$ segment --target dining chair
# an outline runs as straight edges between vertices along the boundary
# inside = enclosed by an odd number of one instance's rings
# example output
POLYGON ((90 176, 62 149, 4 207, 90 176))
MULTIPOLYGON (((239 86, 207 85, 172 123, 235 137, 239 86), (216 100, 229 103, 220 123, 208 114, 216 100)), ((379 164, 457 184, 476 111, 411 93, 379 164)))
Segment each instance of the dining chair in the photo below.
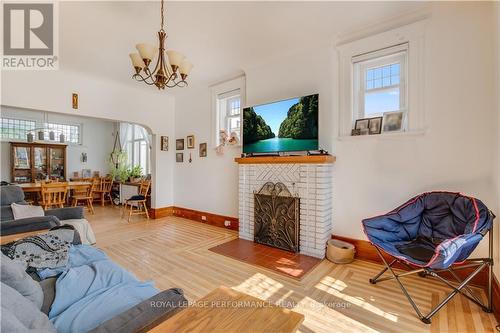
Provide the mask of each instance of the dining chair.
POLYGON ((72 202, 72 206, 76 207, 81 202, 83 202, 89 211, 94 215, 93 200, 93 193, 95 185, 93 181, 88 184, 74 186, 73 191, 71 198, 72 202))
MULTIPOLYGON (((151 183, 151 180, 142 180, 140 184, 138 194, 133 196, 125 201, 124 211, 128 211, 128 221, 129 223, 132 215, 146 215, 147 219, 149 219, 149 215, 147 205, 146 206, 147 197, 151 183)), ((123 218, 123 212, 122 215, 123 218)))
POLYGON ((66 201, 67 194, 68 190, 68 182, 54 182, 50 183, 41 183, 41 194, 42 200, 41 205, 44 210, 54 207, 63 208, 66 201))
POLYGON ((110 200, 109 201, 112 205, 113 203, 111 195, 111 191, 113 183, 113 179, 104 177, 102 179, 101 177, 98 186, 94 189, 94 193, 95 193, 97 198, 96 199, 101 202, 101 206, 105 205, 106 200, 110 200))

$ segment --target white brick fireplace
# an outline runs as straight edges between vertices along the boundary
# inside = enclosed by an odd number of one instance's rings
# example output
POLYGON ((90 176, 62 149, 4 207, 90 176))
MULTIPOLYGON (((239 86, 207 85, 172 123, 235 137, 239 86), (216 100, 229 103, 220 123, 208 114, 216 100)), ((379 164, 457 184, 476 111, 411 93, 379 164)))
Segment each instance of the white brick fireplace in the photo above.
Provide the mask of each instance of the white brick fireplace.
POLYGON ((236 159, 239 163, 239 237, 248 240, 254 240, 254 193, 259 191, 266 182, 280 182, 286 185, 291 193, 300 197, 300 235, 299 239, 300 253, 319 258, 325 258, 326 241, 331 237, 332 227, 332 164, 335 159, 331 156, 323 160, 317 156, 303 156, 299 158, 276 157, 272 158, 261 157, 236 159), (320 163, 300 162, 300 161, 323 161, 320 163), (253 163, 252 159, 259 159, 253 163), (283 159, 290 162, 284 163, 283 159), (265 163, 268 159, 270 163, 265 163))

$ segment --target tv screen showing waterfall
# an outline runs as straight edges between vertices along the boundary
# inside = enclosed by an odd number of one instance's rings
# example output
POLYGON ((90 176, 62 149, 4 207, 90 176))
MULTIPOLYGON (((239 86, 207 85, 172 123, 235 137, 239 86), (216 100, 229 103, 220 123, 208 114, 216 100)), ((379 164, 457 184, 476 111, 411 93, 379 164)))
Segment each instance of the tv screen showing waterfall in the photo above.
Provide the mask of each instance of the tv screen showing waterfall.
POLYGON ((244 108, 243 113, 243 153, 262 153, 318 150, 318 105, 319 95, 315 94, 251 107, 244 108))

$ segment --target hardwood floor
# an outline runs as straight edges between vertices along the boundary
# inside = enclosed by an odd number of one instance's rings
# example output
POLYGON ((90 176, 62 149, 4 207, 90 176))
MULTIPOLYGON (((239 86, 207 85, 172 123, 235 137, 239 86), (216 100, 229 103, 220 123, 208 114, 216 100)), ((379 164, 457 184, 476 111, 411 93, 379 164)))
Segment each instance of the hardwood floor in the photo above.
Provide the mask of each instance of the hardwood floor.
MULTIPOLYGON (((379 265, 358 260, 348 265, 335 265, 325 260, 301 281, 293 279, 211 252, 209 248, 237 238, 237 232, 207 225, 176 217, 170 217, 147 221, 138 216, 129 223, 120 217, 120 208, 95 207, 96 214, 87 216, 96 234, 98 247, 102 249, 115 261, 132 272, 140 279, 153 279, 159 289, 181 287, 190 301, 197 300, 219 286, 224 285, 265 300, 291 307, 305 315, 305 320, 298 330, 303 333, 325 332, 495 332, 496 323, 493 315, 485 313, 462 296, 457 296, 434 317, 431 326, 420 322, 395 282, 389 281, 372 286, 367 280, 381 269, 379 265)), ((448 289, 426 279, 415 277, 403 278, 410 292, 424 312, 428 310, 448 293, 448 289)))

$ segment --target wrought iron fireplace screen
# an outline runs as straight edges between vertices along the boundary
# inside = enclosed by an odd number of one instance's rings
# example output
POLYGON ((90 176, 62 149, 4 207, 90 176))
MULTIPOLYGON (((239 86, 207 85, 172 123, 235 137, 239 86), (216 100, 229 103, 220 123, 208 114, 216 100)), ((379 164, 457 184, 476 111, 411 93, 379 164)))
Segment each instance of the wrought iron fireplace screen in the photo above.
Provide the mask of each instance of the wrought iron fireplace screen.
POLYGON ((259 191, 254 193, 255 204, 254 207, 254 241, 263 244, 294 252, 299 252, 299 220, 300 216, 299 212, 300 202, 300 198, 291 194, 287 187, 282 183, 278 183, 266 182, 259 191))

